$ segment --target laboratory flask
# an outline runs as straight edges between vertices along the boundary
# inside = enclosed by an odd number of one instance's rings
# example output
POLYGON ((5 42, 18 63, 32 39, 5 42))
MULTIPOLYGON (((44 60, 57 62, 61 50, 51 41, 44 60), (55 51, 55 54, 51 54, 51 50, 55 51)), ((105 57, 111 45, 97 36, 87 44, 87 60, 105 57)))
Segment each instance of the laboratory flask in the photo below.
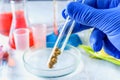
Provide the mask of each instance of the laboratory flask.
POLYGON ((9 36, 9 40, 10 48, 15 49, 16 49, 15 42, 14 38, 13 33, 16 29, 23 28, 25 28, 29 30, 29 45, 30 47, 34 45, 33 37, 32 32, 32 30, 29 26, 29 22, 27 12, 26 5, 24 5, 28 2, 25 0, 12 0, 10 1, 12 13, 12 22, 9 36))

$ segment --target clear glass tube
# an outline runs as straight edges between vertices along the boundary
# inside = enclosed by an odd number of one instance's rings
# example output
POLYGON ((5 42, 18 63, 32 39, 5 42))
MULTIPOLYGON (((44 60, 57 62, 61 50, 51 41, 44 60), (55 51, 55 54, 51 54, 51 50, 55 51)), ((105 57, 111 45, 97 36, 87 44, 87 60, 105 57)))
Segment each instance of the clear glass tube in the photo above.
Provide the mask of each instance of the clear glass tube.
MULTIPOLYGON (((70 17, 68 16, 63 26, 61 31, 55 44, 51 53, 50 58, 49 56, 48 63, 47 64, 49 68, 52 68, 53 66, 57 61, 57 59, 58 55, 59 55, 63 52, 65 47, 72 32, 75 24, 75 21, 70 19, 70 17), (72 21, 72 23, 71 24, 68 22, 72 21), (70 25, 69 27, 67 26, 70 25), (66 36, 65 37, 65 35, 66 35, 66 36), (57 54, 56 55, 56 53, 57 53, 57 54)), ((85 0, 82 0, 82 2, 83 4, 85 0)), ((75 0, 75 1, 76 1, 77 0, 75 0)))
POLYGON ((61 30, 57 40, 53 48, 52 52, 50 56, 47 64, 49 68, 52 68, 53 66, 57 61, 57 59, 58 55, 62 53, 65 47, 72 32, 74 27, 75 21, 73 21, 70 27, 68 27, 69 23, 69 21, 71 21, 69 17, 68 16, 61 30), (65 35, 66 35, 66 36, 65 37, 65 35))

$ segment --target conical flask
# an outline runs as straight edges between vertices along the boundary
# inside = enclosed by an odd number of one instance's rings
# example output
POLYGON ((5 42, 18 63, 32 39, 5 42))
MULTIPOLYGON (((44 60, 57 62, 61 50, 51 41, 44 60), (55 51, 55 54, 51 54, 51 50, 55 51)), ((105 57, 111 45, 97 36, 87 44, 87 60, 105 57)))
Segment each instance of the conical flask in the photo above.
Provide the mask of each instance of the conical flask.
POLYGON ((28 28, 30 33, 29 34, 29 43, 30 41, 29 46, 33 46, 34 44, 33 40, 32 31, 30 27, 29 29, 29 20, 28 19, 26 5, 25 7, 26 0, 11 0, 10 3, 11 3, 12 15, 13 16, 12 21, 10 32, 9 37, 9 43, 11 48, 16 49, 14 38, 13 33, 15 30, 15 29, 24 28, 28 28))

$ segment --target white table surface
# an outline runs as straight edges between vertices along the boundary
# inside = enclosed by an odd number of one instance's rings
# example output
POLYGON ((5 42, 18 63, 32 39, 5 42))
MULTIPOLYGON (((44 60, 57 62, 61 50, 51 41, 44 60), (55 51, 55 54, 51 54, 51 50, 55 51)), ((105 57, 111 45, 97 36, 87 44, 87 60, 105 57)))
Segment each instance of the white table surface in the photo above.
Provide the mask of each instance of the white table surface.
MULTIPOLYGON (((91 58, 84 52, 81 53, 82 57, 81 55, 81 60, 83 61, 84 67, 83 65, 84 70, 81 72, 77 71, 76 74, 68 77, 56 78, 55 79, 53 78, 48 79, 37 77, 31 74, 25 70, 23 65, 17 64, 22 68, 20 69, 13 68, 12 70, 14 71, 8 73, 8 79, 7 78, 7 76, 5 80, 115 80, 120 80, 120 66, 115 65, 106 61, 94 59, 91 58)), ((30 22, 33 23, 37 23, 35 22, 39 23, 37 22, 46 23, 44 22, 49 23, 52 19, 52 17, 50 16, 41 16, 42 11, 45 6, 44 7, 45 3, 47 7, 53 3, 47 2, 33 1, 29 1, 31 2, 28 2, 28 5, 29 9, 28 7, 30 18, 30 22), (42 6, 42 9, 39 7, 42 6)), ((62 9, 61 7, 65 6, 65 2, 59 2, 60 7, 59 5, 60 11, 59 11, 60 13, 62 9)), ((61 21, 63 20, 59 12, 59 18, 58 18, 59 20, 57 21, 61 21)), ((0 36, 1 40, 0 38, 0 43, 3 43, 5 40, 0 36)), ((51 11, 48 11, 51 9, 46 9, 47 13, 51 14, 51 11)), ((2 80, 2 77, 0 77, 0 80, 2 80)))

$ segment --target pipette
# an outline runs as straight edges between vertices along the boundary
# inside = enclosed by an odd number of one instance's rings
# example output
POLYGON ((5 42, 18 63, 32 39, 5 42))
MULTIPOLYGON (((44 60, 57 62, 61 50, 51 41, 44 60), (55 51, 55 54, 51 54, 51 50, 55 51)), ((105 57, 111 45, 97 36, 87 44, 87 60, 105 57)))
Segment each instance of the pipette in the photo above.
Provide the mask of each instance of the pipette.
POLYGON ((55 0, 53 0, 53 18, 54 16, 53 21, 54 32, 57 36, 58 34, 58 32, 57 27, 58 29, 57 22, 57 1, 55 0))
MULTIPOLYGON (((53 68, 54 64, 56 64, 58 55, 60 55, 63 52, 68 40, 73 30, 75 23, 74 19, 70 27, 68 28, 68 25, 71 20, 70 20, 70 17, 68 16, 62 28, 61 31, 53 48, 49 58, 47 64, 49 68, 53 68), (65 36, 66 33, 66 36, 65 36), (67 32, 66 32, 67 31, 67 32), (65 36, 65 37, 64 37, 65 36), (63 42, 62 41, 63 41, 63 42), (62 42, 62 43, 61 43, 62 42)), ((82 0, 82 3, 84 3, 85 0, 82 0)))

